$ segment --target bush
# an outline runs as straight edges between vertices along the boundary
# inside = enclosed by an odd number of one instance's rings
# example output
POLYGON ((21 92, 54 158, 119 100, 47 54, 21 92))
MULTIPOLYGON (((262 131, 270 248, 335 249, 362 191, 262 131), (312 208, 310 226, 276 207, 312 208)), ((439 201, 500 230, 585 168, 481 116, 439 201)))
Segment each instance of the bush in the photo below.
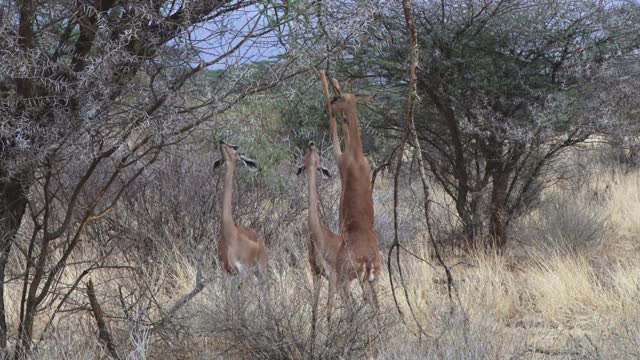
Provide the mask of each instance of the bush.
MULTIPOLYGON (((201 299, 205 302, 200 304, 188 318, 195 319, 187 326, 195 333, 205 333, 216 340, 217 345, 225 351, 219 353, 225 358, 262 359, 313 359, 362 358, 367 354, 380 336, 389 336, 389 331, 379 332, 371 309, 360 300, 355 301, 354 309, 350 311, 343 307, 336 308, 330 325, 327 324, 325 309, 327 281, 323 281, 323 290, 321 294, 316 335, 312 337, 311 328, 312 289, 305 269, 289 269, 272 274, 271 303, 266 303, 254 277, 249 274, 241 277, 238 282, 226 281, 217 288, 209 288, 201 299)), ((388 318, 382 309, 382 321, 384 330, 392 328, 388 318)), ((337 297, 337 305, 342 304, 337 297)))
POLYGON ((543 201, 539 208, 528 216, 518 221, 515 225, 512 233, 515 241, 521 242, 528 249, 556 251, 568 254, 574 254, 592 250, 598 247, 610 230, 607 217, 597 208, 583 206, 574 199, 570 199, 567 195, 553 194, 543 201))

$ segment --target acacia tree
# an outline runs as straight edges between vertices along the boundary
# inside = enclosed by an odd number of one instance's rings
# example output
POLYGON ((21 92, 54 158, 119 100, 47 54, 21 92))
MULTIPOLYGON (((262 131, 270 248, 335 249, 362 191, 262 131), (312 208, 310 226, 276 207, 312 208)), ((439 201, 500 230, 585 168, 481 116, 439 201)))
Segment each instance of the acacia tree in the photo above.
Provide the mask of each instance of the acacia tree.
MULTIPOLYGON (((612 110, 616 107, 615 93, 604 96, 600 75, 618 58, 624 57, 638 61, 638 4, 618 1, 470 1, 428 1, 417 3, 414 8, 419 34, 422 61, 418 77, 418 92, 421 100, 416 116, 416 125, 427 165, 435 179, 453 200, 462 230, 461 238, 468 247, 475 248, 483 242, 502 248, 507 244, 509 222, 529 208, 549 178, 545 176, 550 164, 565 149, 583 141, 595 132, 610 131, 618 119, 612 110)), ((403 86, 406 75, 397 70, 406 62, 407 47, 395 41, 404 31, 404 25, 394 19, 400 16, 391 11, 383 21, 389 44, 378 58, 368 60, 374 74, 389 80, 384 86, 403 86)), ((389 128, 398 128, 397 111, 387 111, 384 115, 389 128)), ((618 79, 609 79, 608 83, 616 83, 622 79, 619 73, 608 71, 610 75, 618 74, 618 79)))
POLYGON ((5 308, 5 291, 7 284, 7 263, 12 255, 22 257, 27 267, 20 269, 21 296, 16 356, 21 356, 31 346, 34 319, 43 306, 55 300, 49 296, 82 238, 86 224, 108 213, 130 184, 144 173, 144 169, 156 160, 165 147, 180 141, 201 124, 215 119, 245 96, 268 88, 306 68, 305 56, 289 48, 286 55, 257 69, 243 65, 284 51, 273 51, 272 47, 296 32, 295 22, 299 4, 282 1, 131 1, 111 0, 81 1, 50 1, 22 0, 13 2, 0 1, 0 191, 0 349, 6 349, 8 337, 5 308), (22 223, 25 236, 24 246, 15 251, 16 237, 22 223))

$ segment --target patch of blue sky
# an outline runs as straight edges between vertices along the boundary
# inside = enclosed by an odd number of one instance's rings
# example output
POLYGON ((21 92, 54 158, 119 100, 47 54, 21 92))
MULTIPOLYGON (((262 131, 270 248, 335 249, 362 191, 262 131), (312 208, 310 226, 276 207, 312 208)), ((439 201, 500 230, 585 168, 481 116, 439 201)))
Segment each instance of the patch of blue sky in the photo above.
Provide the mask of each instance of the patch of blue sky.
POLYGON ((232 52, 228 56, 224 56, 221 60, 210 65, 207 69, 214 70, 225 69, 236 66, 242 66, 252 63, 273 60, 287 52, 279 38, 286 34, 285 28, 276 29, 269 23, 274 10, 266 10, 260 5, 253 6, 237 10, 203 23, 194 26, 187 30, 182 38, 177 39, 171 46, 188 47, 188 52, 194 55, 193 63, 198 63, 202 61, 207 63, 213 61, 227 53, 232 52))

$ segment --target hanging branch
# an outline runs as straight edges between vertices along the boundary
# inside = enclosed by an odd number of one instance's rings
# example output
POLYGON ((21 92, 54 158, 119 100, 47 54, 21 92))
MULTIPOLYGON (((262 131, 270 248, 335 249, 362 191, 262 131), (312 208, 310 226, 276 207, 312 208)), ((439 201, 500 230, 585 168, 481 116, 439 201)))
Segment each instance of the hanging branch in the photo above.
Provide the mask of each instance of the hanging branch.
MULTIPOLYGON (((415 32, 415 28, 411 31, 413 21, 411 17, 411 5, 410 0, 403 0, 403 7, 407 23, 411 37, 411 54, 409 88, 407 108, 407 127, 405 133, 399 146, 397 155, 398 159, 394 174, 393 203, 394 240, 387 257, 387 264, 393 299, 399 313, 403 318, 403 313, 399 305, 395 289, 393 278, 392 256, 395 249, 395 260, 398 267, 398 271, 405 298, 411 314, 421 334, 426 335, 419 322, 413 309, 405 282, 400 259, 400 246, 398 230, 399 176, 402 166, 402 160, 406 143, 410 134, 410 130, 413 123, 415 107, 416 91, 416 70, 418 61, 417 42, 417 36, 415 32)), ((427 197, 427 191, 424 196, 427 197)))
MULTIPOLYGON (((407 27, 409 31, 411 48, 410 53, 411 64, 410 65, 410 75, 408 105, 407 122, 407 130, 413 144, 417 159, 419 172, 424 194, 424 213, 429 237, 431 242, 438 262, 444 269, 447 279, 448 294, 450 301, 452 301, 453 279, 450 269, 446 264, 440 252, 431 230, 430 213, 430 191, 429 186, 424 168, 424 161, 420 144, 415 126, 415 104, 417 97, 417 69, 419 61, 418 56, 418 47, 417 32, 413 16, 411 0, 403 0, 403 8, 407 27)), ((402 152, 399 158, 401 161, 402 152)))
POLYGON ((440 253, 431 231, 430 218, 430 191, 424 167, 424 162, 420 145, 415 127, 415 107, 417 99, 417 69, 419 64, 417 33, 413 17, 411 0, 403 0, 402 2, 407 28, 410 38, 410 52, 409 85, 407 104, 407 116, 406 131, 399 147, 397 164, 394 175, 393 211, 394 225, 394 240, 388 254, 387 263, 393 298, 398 311, 402 317, 403 314, 399 306, 394 286, 392 272, 392 265, 393 253, 395 249, 395 260, 398 267, 398 271, 405 298, 412 316, 421 333, 426 335, 416 316, 407 290, 400 260, 400 246, 398 231, 398 205, 399 201, 398 192, 399 176, 402 166, 402 160, 406 143, 411 141, 417 155, 418 167, 424 194, 424 211, 429 238, 433 246, 436 257, 439 263, 444 269, 447 277, 448 293, 450 301, 452 301, 453 278, 440 253))

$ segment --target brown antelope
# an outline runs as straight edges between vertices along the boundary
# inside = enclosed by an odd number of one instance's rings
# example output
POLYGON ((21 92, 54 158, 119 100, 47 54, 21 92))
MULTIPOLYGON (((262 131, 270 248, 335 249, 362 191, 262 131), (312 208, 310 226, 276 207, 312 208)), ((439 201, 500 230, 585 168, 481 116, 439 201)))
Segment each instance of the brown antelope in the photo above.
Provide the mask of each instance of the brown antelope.
MULTIPOLYGON (((348 294, 350 284, 354 279, 358 279, 366 299, 377 313, 378 303, 375 287, 375 282, 379 277, 382 265, 382 261, 378 246, 377 235, 374 229, 374 212, 370 179, 369 164, 363 153, 361 137, 359 131, 356 105, 358 97, 354 95, 341 93, 337 87, 338 95, 332 99, 328 107, 330 123, 330 128, 334 154, 340 173, 342 185, 342 191, 340 209, 340 231, 344 242, 338 252, 336 259, 336 271, 332 273, 329 283, 328 316, 330 320, 336 288, 340 288, 341 293, 348 294), (343 128, 346 140, 345 152, 341 150, 334 113, 342 114, 343 128)), ((323 90, 328 96, 328 89, 324 72, 320 72, 323 85, 323 90)))
POLYGON ((298 168, 297 174, 299 175, 306 170, 308 186, 308 198, 309 202, 308 217, 308 222, 310 234, 309 245, 309 259, 311 266, 313 277, 314 292, 313 297, 312 320, 312 339, 315 335, 315 329, 317 321, 317 313, 319 294, 321 289, 322 281, 321 276, 329 280, 336 267, 336 257, 342 242, 342 238, 337 234, 330 230, 323 222, 321 218, 319 196, 317 185, 317 174, 320 173, 327 178, 331 176, 328 170, 320 164, 320 158, 315 146, 314 142, 310 142, 308 150, 304 158, 304 164, 298 168))
POLYGON ((235 223, 232 212, 233 182, 238 159, 250 169, 257 170, 257 165, 255 161, 238 153, 237 145, 229 145, 221 141, 219 146, 222 158, 214 162, 214 169, 219 167, 223 162, 226 166, 226 171, 224 185, 224 192, 222 208, 222 215, 220 236, 218 242, 218 259, 224 270, 229 274, 241 273, 248 267, 257 266, 260 280, 265 282, 268 269, 268 258, 264 241, 257 234, 255 230, 235 223))

